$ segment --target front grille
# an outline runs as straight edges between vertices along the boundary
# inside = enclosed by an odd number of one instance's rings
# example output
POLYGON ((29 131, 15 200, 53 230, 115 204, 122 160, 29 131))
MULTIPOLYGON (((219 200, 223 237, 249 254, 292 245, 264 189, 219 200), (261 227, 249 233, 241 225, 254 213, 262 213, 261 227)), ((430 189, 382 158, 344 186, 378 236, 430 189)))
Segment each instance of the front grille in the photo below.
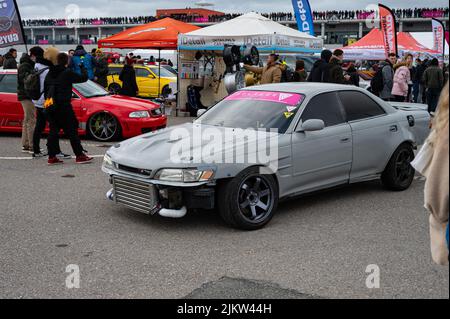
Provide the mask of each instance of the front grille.
POLYGON ((154 213, 158 206, 157 193, 154 185, 147 183, 130 179, 117 176, 113 176, 114 199, 117 204, 123 205, 131 209, 148 214, 154 213))
POLYGON ((135 174, 140 175, 147 177, 150 177, 152 172, 151 170, 142 169, 126 166, 121 164, 117 164, 117 168, 122 171, 135 174))

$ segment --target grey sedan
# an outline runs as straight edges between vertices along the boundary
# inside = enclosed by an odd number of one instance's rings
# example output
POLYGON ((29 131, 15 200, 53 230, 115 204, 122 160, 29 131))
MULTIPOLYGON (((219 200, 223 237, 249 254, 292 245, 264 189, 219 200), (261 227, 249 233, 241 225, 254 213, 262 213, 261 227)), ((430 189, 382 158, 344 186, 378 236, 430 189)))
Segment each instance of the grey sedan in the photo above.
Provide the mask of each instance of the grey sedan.
POLYGON ((428 137, 430 117, 423 104, 386 103, 363 89, 351 86, 309 83, 290 83, 247 88, 233 94, 209 109, 194 122, 157 131, 119 143, 107 151, 102 168, 110 177, 112 188, 107 195, 110 200, 127 208, 151 215, 158 214, 165 217, 182 218, 191 210, 200 209, 218 213, 227 224, 238 229, 253 230, 262 228, 273 218, 280 200, 341 185, 379 179, 385 187, 393 191, 405 191, 413 183, 415 173, 410 164, 414 157, 414 150, 428 137))

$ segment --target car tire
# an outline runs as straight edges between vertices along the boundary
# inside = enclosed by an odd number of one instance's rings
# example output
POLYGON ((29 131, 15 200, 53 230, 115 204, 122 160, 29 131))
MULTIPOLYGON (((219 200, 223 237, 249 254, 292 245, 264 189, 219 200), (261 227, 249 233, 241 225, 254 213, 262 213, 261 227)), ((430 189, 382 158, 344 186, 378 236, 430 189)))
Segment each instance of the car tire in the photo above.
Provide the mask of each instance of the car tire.
POLYGON ((113 115, 107 112, 100 112, 91 116, 88 121, 86 130, 88 135, 92 138, 98 141, 103 142, 109 142, 118 140, 121 136, 121 126, 119 120, 113 115), (102 134, 100 130, 102 128, 108 131, 102 134), (109 128, 109 130, 106 129, 109 128))
POLYGON ((394 191, 403 191, 408 189, 411 185, 414 179, 415 175, 415 170, 410 164, 415 158, 413 147, 408 143, 404 143, 396 150, 389 162, 385 170, 382 174, 381 180, 384 186, 388 189, 394 191))
POLYGON ((275 179, 272 175, 261 175, 258 166, 247 170, 230 180, 224 181, 219 185, 218 194, 218 206, 220 215, 226 224, 234 228, 251 231, 260 229, 267 225, 273 217, 277 209, 279 200, 278 185, 275 179))
POLYGON ((171 90, 169 86, 170 85, 167 85, 163 87, 161 91, 161 97, 165 99, 168 98, 171 92, 171 90))
POLYGON ((116 83, 113 83, 109 85, 108 90, 111 94, 116 95, 120 93, 121 87, 120 85, 116 83))

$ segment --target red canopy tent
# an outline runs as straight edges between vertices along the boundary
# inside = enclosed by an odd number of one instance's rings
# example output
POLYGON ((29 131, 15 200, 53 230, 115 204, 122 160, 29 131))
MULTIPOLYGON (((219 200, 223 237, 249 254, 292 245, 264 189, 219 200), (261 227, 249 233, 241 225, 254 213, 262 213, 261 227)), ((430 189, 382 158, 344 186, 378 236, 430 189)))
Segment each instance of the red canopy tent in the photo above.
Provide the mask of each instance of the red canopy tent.
POLYGON ((200 27, 169 18, 165 18, 151 23, 128 29, 115 35, 98 41, 99 48, 141 49, 151 49, 168 50, 177 48, 178 39, 178 35, 186 33, 200 29, 200 27))
MULTIPOLYGON (((373 29, 370 33, 355 43, 343 48, 345 60, 385 60, 385 54, 384 43, 382 31, 378 29, 373 29)), ((404 55, 408 53, 411 53, 422 56, 430 56, 439 58, 441 54, 438 52, 425 47, 417 41, 407 32, 401 32, 397 35, 398 39, 399 55, 404 55)))
MULTIPOLYGON (((99 48, 141 49, 155 49, 159 50, 159 59, 161 62, 161 50, 166 50, 177 49, 178 45, 178 35, 201 29, 199 27, 170 18, 165 18, 154 22, 128 29, 115 35, 98 41, 99 48)), ((160 90, 160 76, 159 79, 159 92, 160 90)), ((159 62, 159 68, 162 66, 159 62)))

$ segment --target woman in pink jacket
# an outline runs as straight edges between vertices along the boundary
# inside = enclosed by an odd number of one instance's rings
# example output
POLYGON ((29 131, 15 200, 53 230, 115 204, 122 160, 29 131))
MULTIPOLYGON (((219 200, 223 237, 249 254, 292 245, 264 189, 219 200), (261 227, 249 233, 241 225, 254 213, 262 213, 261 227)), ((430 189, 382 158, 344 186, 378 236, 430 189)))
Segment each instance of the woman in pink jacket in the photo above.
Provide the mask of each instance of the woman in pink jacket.
POLYGON ((398 102, 408 102, 409 84, 411 80, 410 68, 413 62, 413 56, 409 53, 402 62, 394 66, 395 73, 394 78, 394 82, 392 92, 393 97, 394 95, 394 100, 398 102))

